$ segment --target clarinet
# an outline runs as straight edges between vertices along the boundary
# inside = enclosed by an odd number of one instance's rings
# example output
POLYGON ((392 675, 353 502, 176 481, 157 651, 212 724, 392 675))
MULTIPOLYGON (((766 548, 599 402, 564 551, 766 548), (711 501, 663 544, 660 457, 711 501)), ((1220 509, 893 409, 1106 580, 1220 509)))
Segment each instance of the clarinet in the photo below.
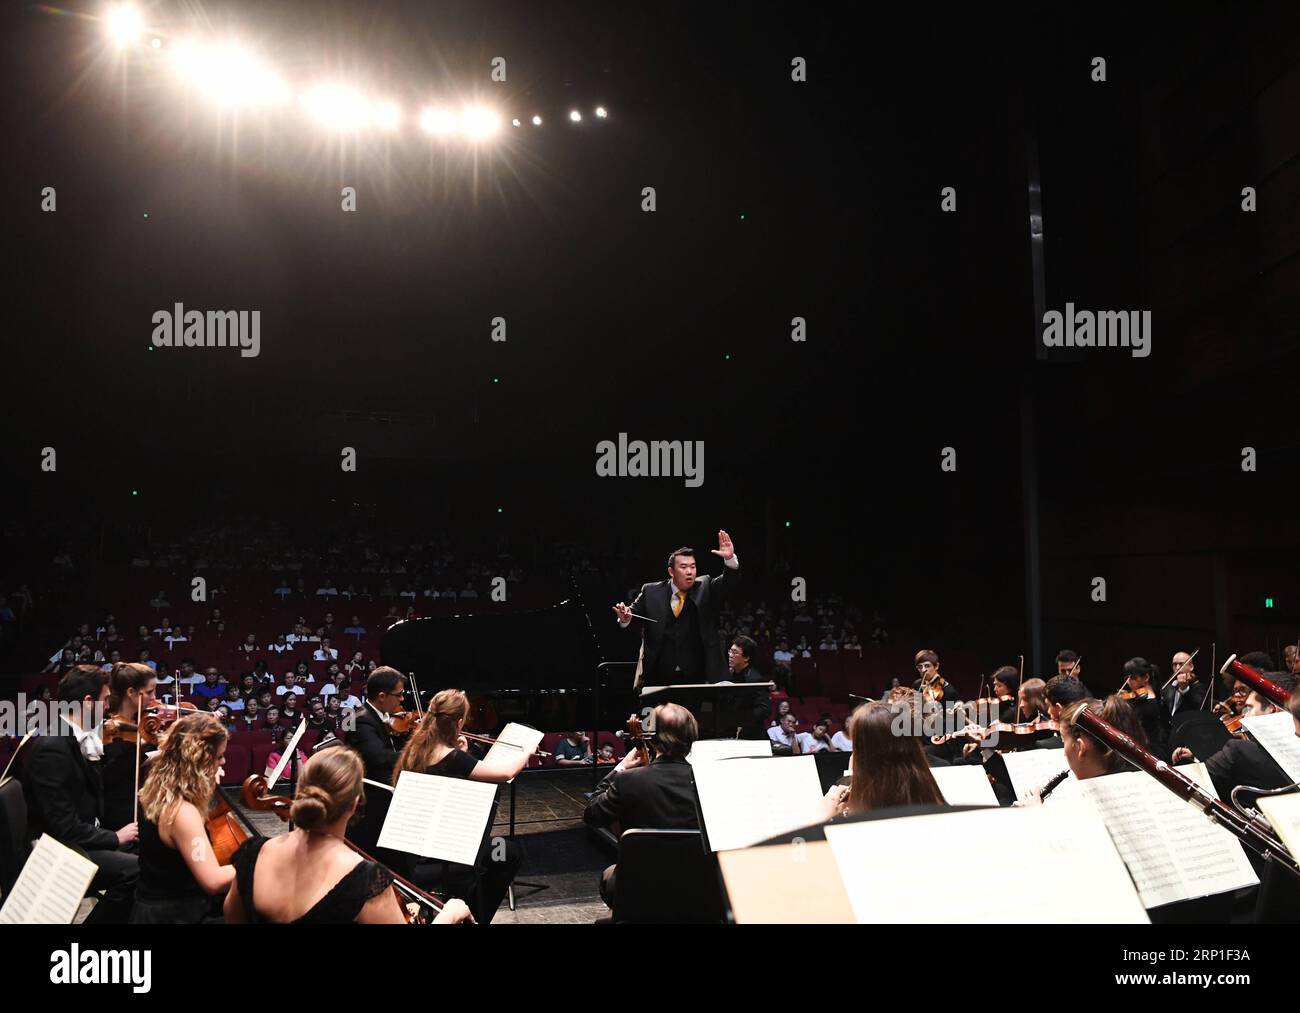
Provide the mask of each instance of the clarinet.
POLYGON ((1085 706, 1080 708, 1073 718, 1073 725, 1085 730, 1105 746, 1139 769, 1152 776, 1165 787, 1200 810, 1213 822, 1230 832, 1267 862, 1275 862, 1300 880, 1300 866, 1279 839, 1227 805, 1188 776, 1156 757, 1130 737, 1085 706))
POLYGON ((1061 771, 1050 779, 1042 789, 1039 796, 1040 802, 1045 801, 1060 783, 1065 780, 1069 773, 1068 768, 1061 771))

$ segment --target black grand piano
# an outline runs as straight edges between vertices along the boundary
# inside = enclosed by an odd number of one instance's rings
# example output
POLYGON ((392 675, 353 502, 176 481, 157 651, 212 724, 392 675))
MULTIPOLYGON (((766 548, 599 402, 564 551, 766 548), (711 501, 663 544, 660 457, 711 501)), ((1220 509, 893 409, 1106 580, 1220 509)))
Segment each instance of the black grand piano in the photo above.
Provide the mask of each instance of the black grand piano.
POLYGON ((623 727, 629 714, 637 710, 631 685, 633 669, 623 664, 603 664, 600 649, 582 600, 576 595, 549 607, 510 613, 485 613, 405 620, 389 628, 381 644, 382 662, 414 677, 425 703, 434 692, 446 688, 462 689, 471 696, 472 714, 467 729, 492 735, 509 721, 518 721, 545 732, 613 730, 623 727))

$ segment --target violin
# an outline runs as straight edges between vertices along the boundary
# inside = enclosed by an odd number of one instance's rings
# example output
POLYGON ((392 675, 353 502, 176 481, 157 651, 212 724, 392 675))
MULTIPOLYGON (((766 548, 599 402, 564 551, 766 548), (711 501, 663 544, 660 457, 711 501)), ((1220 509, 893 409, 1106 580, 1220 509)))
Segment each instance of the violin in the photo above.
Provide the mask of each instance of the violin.
POLYGON ((224 796, 218 791, 216 795, 216 805, 210 810, 206 822, 206 829, 219 865, 230 865, 233 854, 248 838, 247 833, 224 796))
POLYGON ((190 701, 183 701, 179 705, 157 704, 149 708, 146 713, 157 720, 161 727, 187 715, 198 712, 198 707, 190 701))
POLYGON ((389 727, 391 732, 398 734, 405 734, 414 730, 421 723, 424 714, 407 711, 400 711, 389 714, 390 720, 389 727))
POLYGON ((651 748, 640 720, 637 716, 633 715, 628 718, 626 726, 627 734, 631 747, 637 750, 641 755, 641 764, 648 766, 652 761, 651 748))
POLYGON ((925 699, 935 702, 944 700, 946 681, 940 676, 936 675, 934 678, 928 681, 923 681, 921 691, 925 699))
POLYGON ((1121 690, 1118 694, 1119 698, 1126 701, 1131 701, 1139 699, 1156 699, 1156 695, 1152 689, 1148 686, 1141 690, 1121 690))
POLYGON ((101 737, 103 744, 106 746, 113 742, 140 743, 157 747, 161 723, 157 716, 147 712, 142 723, 143 727, 120 717, 113 717, 106 719, 103 725, 101 737))

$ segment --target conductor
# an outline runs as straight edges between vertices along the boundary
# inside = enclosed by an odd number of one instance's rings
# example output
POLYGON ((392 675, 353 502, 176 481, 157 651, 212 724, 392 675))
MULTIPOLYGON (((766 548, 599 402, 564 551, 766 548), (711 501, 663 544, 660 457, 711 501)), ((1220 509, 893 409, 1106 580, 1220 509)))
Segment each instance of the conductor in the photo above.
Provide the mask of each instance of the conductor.
POLYGON ((627 628, 635 617, 642 619, 642 645, 633 687, 724 681, 728 676, 728 665, 719 633, 718 617, 721 606, 734 593, 740 579, 740 564, 729 534, 718 531, 718 548, 710 551, 724 561, 724 573, 716 577, 698 576, 694 549, 681 546, 668 556, 668 580, 644 584, 631 606, 621 602, 612 606, 621 627, 627 628))

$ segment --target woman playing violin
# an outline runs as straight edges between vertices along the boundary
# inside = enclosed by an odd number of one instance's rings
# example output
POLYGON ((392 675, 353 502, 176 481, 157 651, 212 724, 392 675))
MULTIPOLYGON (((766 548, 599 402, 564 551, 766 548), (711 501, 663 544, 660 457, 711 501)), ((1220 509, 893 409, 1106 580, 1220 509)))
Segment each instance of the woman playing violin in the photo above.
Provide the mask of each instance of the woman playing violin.
MULTIPOLYGON (((526 767, 531 753, 522 749, 499 748, 491 759, 478 760, 468 752, 468 743, 461 733, 470 713, 469 699, 461 690, 441 690, 433 696, 421 721, 402 750, 393 771, 394 786, 404 770, 492 783, 504 783, 514 778, 526 767)), ((468 885, 477 896, 472 908, 479 923, 489 922, 505 896, 523 857, 512 841, 502 840, 499 846, 490 844, 485 837, 476 865, 472 867, 440 862, 425 862, 410 865, 408 877, 424 888, 438 893, 461 892, 468 885)))
MULTIPOLYGON (((850 786, 835 785, 826 793, 824 819, 895 806, 926 804, 942 805, 944 801, 921 746, 921 739, 913 735, 900 735, 895 733, 895 708, 881 701, 861 704, 849 717, 848 732, 853 744, 850 786)), ((915 726, 920 727, 919 715, 915 726)))
POLYGON ((1159 668, 1140 657, 1134 657, 1124 664, 1123 671, 1126 679, 1125 688, 1117 695, 1130 703, 1137 714, 1149 742, 1163 748, 1164 729, 1167 724, 1165 708, 1158 696, 1154 683, 1159 681, 1159 668))
POLYGON ((116 664, 110 674, 109 714, 104 723, 104 752, 102 781, 104 797, 104 823, 109 826, 123 826, 135 820, 135 798, 139 783, 136 764, 138 756, 142 765, 145 753, 156 749, 158 721, 148 712, 155 704, 156 673, 146 665, 135 663, 116 664), (144 734, 137 749, 138 724, 144 724, 144 734))
MULTIPOLYGON (((332 924, 358 923, 405 924, 406 919, 392 890, 393 877, 386 868, 359 856, 343 842, 345 827, 356 811, 361 797, 364 767, 359 755, 348 747, 327 748, 311 758, 302 770, 290 812, 295 829, 281 837, 248 839, 233 856, 234 886, 226 895, 225 918, 228 923, 250 922, 332 924)), ((469 910, 462 901, 449 899, 434 922, 446 924, 469 920, 469 910)))
POLYGON ((131 922, 143 924, 197 924, 209 914, 213 898, 224 895, 235 878, 232 867, 219 865, 206 834, 206 815, 220 775, 228 737, 219 719, 204 711, 183 716, 164 732, 147 780, 140 793, 139 844, 140 872, 131 922))

